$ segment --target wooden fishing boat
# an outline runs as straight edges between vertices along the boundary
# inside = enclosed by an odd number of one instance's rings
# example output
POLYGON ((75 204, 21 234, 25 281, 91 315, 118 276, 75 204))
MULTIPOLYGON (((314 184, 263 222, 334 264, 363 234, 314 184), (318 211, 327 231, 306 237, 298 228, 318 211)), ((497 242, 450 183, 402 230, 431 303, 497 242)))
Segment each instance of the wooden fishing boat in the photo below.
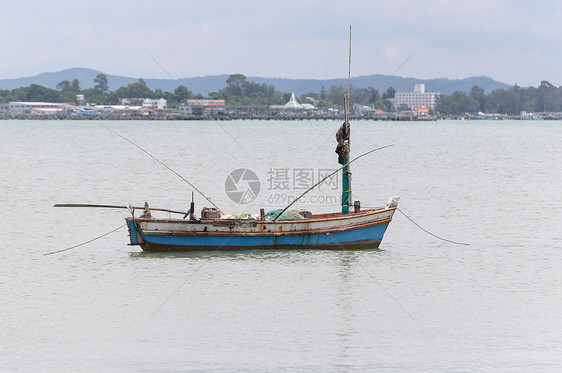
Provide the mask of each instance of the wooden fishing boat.
MULTIPOLYGON (((326 177, 304 193, 284 209, 266 214, 261 209, 259 217, 243 219, 226 218, 220 209, 207 197, 199 191, 215 208, 201 210, 201 219, 195 219, 193 203, 189 213, 191 219, 185 220, 188 214, 184 214, 184 219, 154 219, 146 202, 141 216, 137 218, 132 210, 133 216, 126 219, 131 245, 140 245, 144 251, 234 250, 258 248, 265 249, 334 249, 357 248, 378 248, 397 207, 399 197, 392 197, 384 208, 361 210, 359 201, 352 202, 351 179, 350 164, 362 156, 382 148, 376 149, 351 160, 350 155, 350 127, 349 118, 350 68, 348 74, 348 90, 345 99, 345 121, 336 133, 338 161, 342 166, 337 172, 342 171, 342 183, 341 212, 325 214, 312 214, 308 212, 301 214, 295 212, 286 217, 286 211, 305 194, 329 177, 326 177)), ((349 66, 351 66, 351 31, 350 36, 349 66)))
POLYGON ((268 220, 260 218, 236 219, 218 217, 220 213, 215 209, 203 210, 203 216, 199 219, 160 219, 152 218, 149 209, 143 208, 143 217, 126 217, 131 245, 139 245, 144 251, 186 251, 209 250, 278 249, 337 249, 360 248, 378 248, 397 207, 397 198, 393 197, 384 208, 355 211, 348 214, 334 213, 312 215, 306 218, 279 220, 268 220))
MULTIPOLYGON (((147 202, 143 207, 100 205, 54 205, 60 207, 104 207, 129 209, 131 216, 125 219, 128 228, 131 245, 139 245, 144 251, 181 251, 267 249, 336 249, 359 248, 378 248, 397 207, 399 197, 391 197, 385 207, 362 210, 359 201, 352 202, 351 175, 350 167, 351 163, 368 154, 393 145, 388 145, 365 153, 353 159, 350 158, 350 132, 349 114, 350 70, 348 76, 348 90, 345 99, 345 121, 336 133, 338 161, 342 166, 306 191, 285 208, 265 213, 262 208, 258 216, 247 216, 243 219, 229 217, 209 198, 190 182, 138 145, 104 125, 100 125, 126 140, 146 153, 181 178, 206 199, 213 207, 203 209, 199 218, 195 218, 195 210, 193 200, 189 212, 150 208, 147 202), (301 197, 336 173, 342 171, 341 212, 316 214, 289 210, 301 197), (182 214, 183 217, 165 219, 153 217, 152 211, 165 211, 169 213, 182 214), (135 216, 138 210, 143 212, 135 216)), ((351 34, 350 36, 350 67, 351 65, 351 34)))

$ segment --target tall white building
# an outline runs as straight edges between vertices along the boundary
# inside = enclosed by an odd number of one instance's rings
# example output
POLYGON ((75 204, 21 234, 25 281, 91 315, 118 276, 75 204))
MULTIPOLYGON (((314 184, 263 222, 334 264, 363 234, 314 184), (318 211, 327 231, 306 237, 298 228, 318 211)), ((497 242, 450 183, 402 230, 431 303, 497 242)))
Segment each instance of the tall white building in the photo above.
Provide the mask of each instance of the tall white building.
POLYGON ((425 84, 414 84, 414 92, 396 92, 394 102, 397 108, 403 107, 407 107, 413 110, 423 107, 425 107, 428 109, 435 109, 437 102, 440 93, 434 92, 425 92, 425 84))

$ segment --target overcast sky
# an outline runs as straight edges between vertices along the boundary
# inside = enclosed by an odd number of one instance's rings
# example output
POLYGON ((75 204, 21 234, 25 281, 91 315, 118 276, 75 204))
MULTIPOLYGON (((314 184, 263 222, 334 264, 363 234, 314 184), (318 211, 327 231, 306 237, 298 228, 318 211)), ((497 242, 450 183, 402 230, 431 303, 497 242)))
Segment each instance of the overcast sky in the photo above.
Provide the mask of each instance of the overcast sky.
POLYGON ((239 73, 247 76, 325 79, 347 77, 349 25, 352 25, 352 76, 394 73, 399 76, 421 78, 461 78, 484 75, 511 85, 538 86, 543 79, 557 86, 562 85, 562 0, 464 0, 394 0, 390 1, 368 0, 325 1, 315 0, 210 0, 190 1, 100 0, 88 2, 72 0, 19 0, 3 3, 0 12, 0 78, 12 78, 77 67, 93 68, 105 73, 140 78, 169 78, 160 65, 176 78, 239 73))

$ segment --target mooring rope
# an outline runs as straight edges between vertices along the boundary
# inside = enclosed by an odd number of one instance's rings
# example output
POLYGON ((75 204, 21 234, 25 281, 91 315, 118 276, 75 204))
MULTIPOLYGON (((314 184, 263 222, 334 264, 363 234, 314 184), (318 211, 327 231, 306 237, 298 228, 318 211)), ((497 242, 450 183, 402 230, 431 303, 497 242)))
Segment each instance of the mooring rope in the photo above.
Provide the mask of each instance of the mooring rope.
MULTIPOLYGON (((168 303, 175 294, 179 292, 182 287, 196 274, 197 274, 206 262, 202 261, 194 270, 190 275, 188 275, 182 283, 162 302, 160 304, 146 319, 145 321, 149 321, 154 315, 158 313, 163 306, 168 303)), ((221 250, 225 245, 233 236, 228 236, 227 238, 221 246, 216 246, 211 252, 216 252, 221 250)))
MULTIPOLYGON (((375 283, 407 314, 412 320, 416 320, 415 319, 411 313, 392 295, 374 276, 358 261, 356 263, 373 281, 375 283)), ((334 235, 330 235, 326 236, 329 237, 340 249, 344 250, 347 248, 341 244, 342 243, 337 242, 333 236, 334 235)))
POLYGON ((440 237, 430 232, 422 227, 411 218, 404 213, 401 209, 397 208, 397 210, 401 213, 409 220, 415 225, 423 231, 436 238, 440 240, 448 242, 453 244, 469 246, 470 244, 467 243, 457 242, 440 237))
POLYGON ((102 238, 124 227, 127 224, 124 224, 115 229, 100 236, 80 244, 64 249, 47 253, 43 254, 45 256, 54 254, 59 253, 73 249, 87 244, 102 238))

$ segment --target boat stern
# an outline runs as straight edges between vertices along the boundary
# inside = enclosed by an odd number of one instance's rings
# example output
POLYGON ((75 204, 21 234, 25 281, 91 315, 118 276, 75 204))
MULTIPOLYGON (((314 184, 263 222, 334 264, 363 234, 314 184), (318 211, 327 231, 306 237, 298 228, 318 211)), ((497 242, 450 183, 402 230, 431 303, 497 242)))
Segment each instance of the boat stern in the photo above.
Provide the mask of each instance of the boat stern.
POLYGON ((130 244, 131 245, 140 245, 144 242, 141 236, 141 234, 138 228, 139 220, 131 217, 124 218, 129 232, 130 244))

